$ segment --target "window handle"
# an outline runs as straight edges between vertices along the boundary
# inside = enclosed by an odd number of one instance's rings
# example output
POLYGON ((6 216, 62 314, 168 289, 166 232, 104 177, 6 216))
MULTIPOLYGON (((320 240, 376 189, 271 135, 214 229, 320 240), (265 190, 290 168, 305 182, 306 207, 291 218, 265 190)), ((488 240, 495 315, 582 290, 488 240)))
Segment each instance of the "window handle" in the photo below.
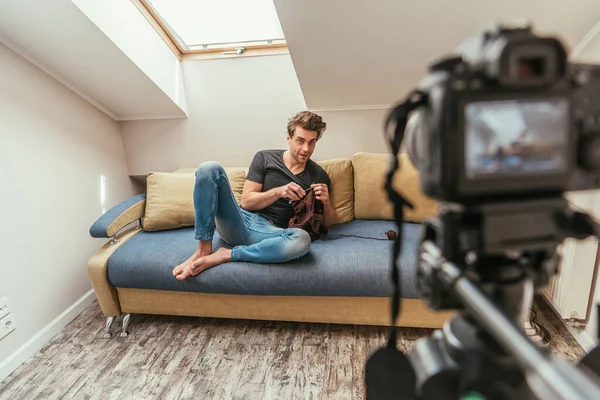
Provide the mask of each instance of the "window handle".
POLYGON ((234 49, 236 50, 234 51, 230 51, 222 53, 225 55, 231 55, 235 54, 239 55, 245 52, 247 50, 243 47, 238 47, 234 49))

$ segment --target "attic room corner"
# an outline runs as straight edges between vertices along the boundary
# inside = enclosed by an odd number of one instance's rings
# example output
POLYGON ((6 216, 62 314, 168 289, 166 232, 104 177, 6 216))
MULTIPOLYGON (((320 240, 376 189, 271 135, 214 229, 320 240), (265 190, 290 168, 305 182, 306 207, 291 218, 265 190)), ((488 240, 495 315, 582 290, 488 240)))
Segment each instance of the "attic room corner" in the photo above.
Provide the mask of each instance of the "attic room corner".
POLYGON ((352 2, 312 0, 19 0, 0 3, 0 400, 41 399, 339 399, 520 398, 528 390, 540 398, 600 400, 600 305, 600 248, 597 228, 600 221, 600 7, 599 0, 479 2, 360 0, 352 2))
POLYGON ((1 264, 0 269, 0 297, 7 298, 17 327, 0 342, 0 380, 4 378, 95 300, 86 270, 87 260, 97 249, 97 242, 88 235, 89 227, 104 210, 131 196, 135 192, 128 175, 121 135, 116 122, 43 71, 0 42, 0 119, 1 123, 0 176, 6 191, 1 199, 6 233, 10 232, 10 239, 0 241, 1 264))

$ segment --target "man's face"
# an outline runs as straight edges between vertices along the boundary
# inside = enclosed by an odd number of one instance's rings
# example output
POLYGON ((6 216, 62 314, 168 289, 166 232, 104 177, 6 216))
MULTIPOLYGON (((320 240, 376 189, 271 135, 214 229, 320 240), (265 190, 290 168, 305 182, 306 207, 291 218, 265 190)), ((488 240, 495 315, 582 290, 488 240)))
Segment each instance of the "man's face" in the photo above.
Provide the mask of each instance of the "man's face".
POLYGON ((315 148, 317 141, 317 131, 308 131, 299 126, 297 126, 292 137, 288 136, 287 138, 289 146, 290 153, 296 162, 303 164, 307 162, 311 156, 315 148))

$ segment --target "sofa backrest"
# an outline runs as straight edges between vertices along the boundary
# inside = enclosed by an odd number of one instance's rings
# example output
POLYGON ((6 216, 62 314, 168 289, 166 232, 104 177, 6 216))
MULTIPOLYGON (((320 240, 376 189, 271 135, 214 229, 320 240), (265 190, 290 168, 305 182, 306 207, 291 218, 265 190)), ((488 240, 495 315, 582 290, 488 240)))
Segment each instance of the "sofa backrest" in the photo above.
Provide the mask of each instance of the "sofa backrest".
MULTIPOLYGON (((337 214, 333 224, 345 223, 357 219, 393 219, 393 208, 384 189, 385 178, 391 155, 372 153, 357 153, 350 159, 333 159, 316 162, 329 174, 331 182, 330 194, 332 205, 337 214)), ((194 210, 192 197, 196 168, 183 168, 170 173, 150 172, 147 178, 147 194, 144 229, 150 231, 173 229, 194 225, 194 210)), ((405 220, 413 222, 422 222, 437 212, 437 202, 425 196, 420 189, 418 172, 405 155, 401 155, 401 167, 394 179, 394 187, 414 205, 414 209, 405 208, 405 220)), ((248 171, 248 167, 225 167, 236 200, 240 205, 244 182, 248 171)))
MULTIPOLYGON (((194 226, 195 220, 193 200, 193 194, 196 168, 186 168, 178 170, 173 173, 155 172, 150 172, 147 177, 147 192, 145 213, 143 223, 144 231, 159 231, 194 226)), ((230 168, 225 168, 237 201, 240 205, 242 190, 246 174, 243 168, 230 168)))
MULTIPOLYGON (((373 219, 394 220, 393 204, 389 201, 388 195, 384 187, 391 161, 391 154, 367 153, 361 153, 353 154, 352 161, 354 176, 354 210, 356 219, 373 219)), ((414 167, 407 154, 399 154, 399 160, 400 167, 395 173, 392 185, 407 201, 413 205, 412 209, 408 207, 404 207, 404 217, 407 222, 422 222, 438 213, 438 202, 424 195, 420 187, 420 176, 418 170, 414 167)))

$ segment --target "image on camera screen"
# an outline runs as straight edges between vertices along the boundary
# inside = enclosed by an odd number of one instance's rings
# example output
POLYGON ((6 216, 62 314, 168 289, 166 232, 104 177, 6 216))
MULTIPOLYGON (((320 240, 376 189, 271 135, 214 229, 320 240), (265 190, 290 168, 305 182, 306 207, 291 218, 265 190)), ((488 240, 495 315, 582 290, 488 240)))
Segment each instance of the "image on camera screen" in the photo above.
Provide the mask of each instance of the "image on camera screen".
POLYGON ((565 147, 568 137, 568 104, 566 99, 546 99, 544 100, 509 100, 468 103, 465 108, 465 158, 467 178, 471 179, 496 174, 533 174, 562 172, 566 168, 565 147))

